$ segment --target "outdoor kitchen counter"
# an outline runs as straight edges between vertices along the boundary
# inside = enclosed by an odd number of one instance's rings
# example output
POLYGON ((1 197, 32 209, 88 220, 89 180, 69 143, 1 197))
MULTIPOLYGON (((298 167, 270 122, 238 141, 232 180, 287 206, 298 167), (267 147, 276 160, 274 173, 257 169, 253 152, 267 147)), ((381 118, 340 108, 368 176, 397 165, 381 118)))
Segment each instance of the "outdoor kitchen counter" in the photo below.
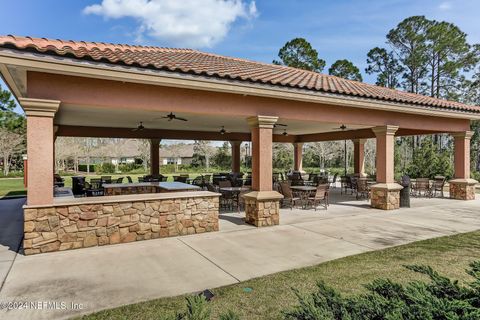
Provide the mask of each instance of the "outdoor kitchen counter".
POLYGON ((178 192, 152 193, 108 196, 88 197, 75 198, 73 197, 62 197, 54 198, 54 203, 51 205, 42 206, 38 205, 31 206, 25 205, 24 208, 28 208, 55 207, 69 205, 96 204, 117 203, 143 201, 153 201, 160 200, 193 198, 214 197, 219 197, 221 194, 208 191, 182 191, 178 192))
POLYGON ((137 182, 139 183, 117 184, 103 184, 104 192, 106 196, 120 195, 137 194, 158 193, 169 192, 188 191, 192 191, 201 190, 200 187, 185 183, 179 182, 137 182))
POLYGON ((192 234, 215 231, 219 229, 219 193, 204 191, 185 191, 178 192, 139 194, 112 196, 87 197, 81 198, 65 197, 55 198, 52 205, 44 205, 24 206, 24 251, 26 255, 112 244, 192 234))

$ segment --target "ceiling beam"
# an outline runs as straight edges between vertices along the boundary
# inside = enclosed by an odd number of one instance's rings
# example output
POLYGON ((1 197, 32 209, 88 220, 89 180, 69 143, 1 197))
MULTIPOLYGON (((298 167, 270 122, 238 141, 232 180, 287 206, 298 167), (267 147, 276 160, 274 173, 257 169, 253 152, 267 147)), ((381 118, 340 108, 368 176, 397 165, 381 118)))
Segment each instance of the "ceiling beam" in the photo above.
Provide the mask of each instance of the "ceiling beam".
MULTIPOLYGON (((194 131, 184 130, 147 129, 135 131, 131 129, 127 128, 97 127, 59 125, 58 127, 57 136, 86 137, 111 138, 149 139, 155 138, 162 139, 187 140, 200 140, 223 141, 250 141, 251 137, 250 133, 229 132, 222 134, 218 132, 194 131)), ((287 136, 274 134, 273 139, 274 142, 293 142, 296 140, 296 136, 290 135, 287 136)))

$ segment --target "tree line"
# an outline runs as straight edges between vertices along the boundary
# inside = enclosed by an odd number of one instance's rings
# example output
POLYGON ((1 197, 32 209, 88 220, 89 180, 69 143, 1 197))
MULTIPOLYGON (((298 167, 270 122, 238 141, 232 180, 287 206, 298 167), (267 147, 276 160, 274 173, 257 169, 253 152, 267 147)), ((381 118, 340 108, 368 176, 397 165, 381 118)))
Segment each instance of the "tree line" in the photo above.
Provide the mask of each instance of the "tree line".
MULTIPOLYGON (((408 92, 480 106, 480 45, 469 43, 465 32, 453 23, 428 19, 424 16, 413 16, 405 19, 387 33, 384 46, 374 47, 366 53, 366 64, 365 73, 374 76, 376 85, 394 89, 401 89, 408 92)), ((437 134, 432 136, 418 136, 398 138, 396 146, 396 171, 421 176, 432 176, 436 170, 438 174, 451 174, 451 168, 444 163, 453 161, 453 147, 452 138, 448 135, 437 134)), ((273 63, 323 73, 327 62, 320 57, 318 52, 305 38, 296 38, 289 41, 278 52, 279 61, 274 59, 273 63)), ((347 59, 339 59, 332 64, 328 70, 328 74, 355 81, 362 81, 360 69, 347 59)), ((471 144, 472 167, 477 178, 480 174, 480 125, 478 121, 473 121, 470 128, 474 133, 471 144)), ((318 153, 318 158, 330 158, 332 152, 318 144, 314 148, 318 153)), ((337 150, 341 147, 334 143, 335 151, 337 160, 342 157, 337 150)), ((373 145, 369 144, 366 151, 371 153, 373 145)))

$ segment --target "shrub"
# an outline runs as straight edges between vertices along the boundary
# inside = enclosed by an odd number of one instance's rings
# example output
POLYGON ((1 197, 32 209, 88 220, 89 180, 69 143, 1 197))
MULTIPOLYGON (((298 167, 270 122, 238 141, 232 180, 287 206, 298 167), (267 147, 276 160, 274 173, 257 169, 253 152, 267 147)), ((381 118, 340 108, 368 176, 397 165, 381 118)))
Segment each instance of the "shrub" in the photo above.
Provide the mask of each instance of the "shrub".
POLYGON ((115 173, 116 170, 115 165, 109 162, 104 162, 106 163, 102 163, 101 166, 97 166, 97 173, 115 173))
MULTIPOLYGON (((173 317, 165 317, 161 318, 167 320, 211 320, 211 309, 204 295, 198 295, 194 296, 190 296, 186 298, 187 304, 187 310, 184 312, 178 313, 173 317)), ((239 316, 229 309, 226 313, 219 316, 219 320, 240 320, 239 316)))
POLYGON ((458 281, 442 276, 427 266, 407 266, 406 269, 429 276, 430 282, 414 281, 404 285, 396 283, 386 279, 378 279, 365 286, 368 293, 346 298, 320 281, 317 285, 317 291, 309 295, 303 296, 296 291, 299 304, 290 310, 284 311, 285 319, 324 319, 355 320, 380 319, 448 319, 469 320, 480 319, 480 260, 470 264, 470 269, 466 272, 473 277, 474 281, 466 285, 460 285, 458 281))
MULTIPOLYGON (((79 164, 78 167, 78 171, 81 172, 85 172, 89 171, 87 169, 87 165, 85 164, 79 164)), ((89 172, 93 172, 92 173, 96 171, 96 166, 94 165, 90 165, 90 169, 89 172)))

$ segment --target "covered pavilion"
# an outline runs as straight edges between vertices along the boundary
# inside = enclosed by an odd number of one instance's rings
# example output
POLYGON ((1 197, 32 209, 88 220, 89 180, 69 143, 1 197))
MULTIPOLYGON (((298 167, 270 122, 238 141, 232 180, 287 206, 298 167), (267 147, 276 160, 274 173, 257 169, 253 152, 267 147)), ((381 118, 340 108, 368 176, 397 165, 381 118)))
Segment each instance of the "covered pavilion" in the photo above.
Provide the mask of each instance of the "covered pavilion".
MULTIPOLYGON (((282 196, 272 189, 272 143, 278 142, 294 144, 295 170, 302 170, 302 145, 307 142, 351 139, 354 143, 354 169, 356 174, 363 174, 365 139, 376 138, 376 183, 372 188, 372 207, 389 210, 399 208, 399 186, 394 179, 394 141, 397 136, 449 133, 455 138, 455 177, 450 182, 450 197, 463 200, 475 199, 475 180, 470 179, 470 121, 480 119, 480 107, 428 97, 293 68, 250 61, 187 49, 176 49, 11 36, 1 36, 0 41, 0 70, 2 77, 20 103, 27 117, 28 195, 26 210, 59 206, 53 196, 54 143, 57 136, 131 138, 151 139, 152 175, 159 172, 158 150, 161 139, 226 140, 232 144, 232 172, 240 171, 240 142, 252 141, 252 191, 245 196, 247 221, 258 226, 278 224, 279 201, 282 196), (158 120, 170 112, 189 120, 185 122, 158 120), (287 125, 288 135, 283 135, 279 123, 287 125), (132 131, 140 121, 145 126, 144 130, 132 131), (346 126, 346 130, 339 129, 342 124, 346 126), (223 126, 227 132, 219 132, 223 126)), ((104 199, 106 204, 115 200, 104 199)))

